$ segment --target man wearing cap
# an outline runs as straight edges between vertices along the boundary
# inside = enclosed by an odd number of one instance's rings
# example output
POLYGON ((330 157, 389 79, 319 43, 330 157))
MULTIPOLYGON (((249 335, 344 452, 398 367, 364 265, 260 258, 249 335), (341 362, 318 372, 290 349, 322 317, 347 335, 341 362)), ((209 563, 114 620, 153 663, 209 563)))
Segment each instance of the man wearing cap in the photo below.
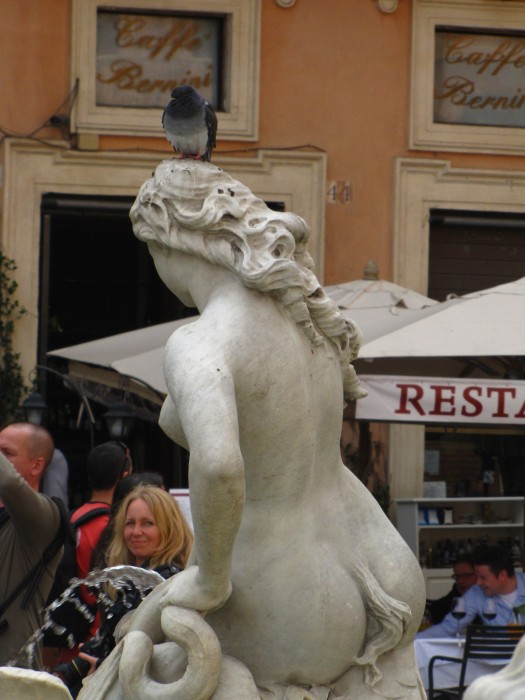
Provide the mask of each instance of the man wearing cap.
POLYGON ((132 464, 129 450, 125 444, 120 442, 107 442, 93 448, 88 455, 86 467, 92 491, 90 500, 74 511, 70 517, 73 524, 88 512, 107 505, 108 511, 87 522, 76 529, 77 545, 76 549, 78 572, 78 578, 85 578, 91 569, 91 558, 93 550, 109 520, 109 508, 112 502, 115 488, 120 479, 132 474, 132 464))

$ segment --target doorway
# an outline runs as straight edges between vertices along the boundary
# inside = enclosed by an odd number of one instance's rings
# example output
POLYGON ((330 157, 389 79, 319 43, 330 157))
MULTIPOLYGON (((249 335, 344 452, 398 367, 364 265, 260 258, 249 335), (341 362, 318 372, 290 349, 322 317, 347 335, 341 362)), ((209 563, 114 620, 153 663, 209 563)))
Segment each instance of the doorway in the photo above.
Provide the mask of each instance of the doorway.
MULTIPOLYGON (((48 351, 192 315, 195 311, 184 306, 160 281, 146 246, 133 235, 129 214, 134 198, 73 195, 49 193, 42 197, 41 211, 42 233, 41 239, 38 350, 38 363, 66 374, 66 363, 58 358, 47 358, 48 351)), ((75 505, 89 496, 89 489, 84 468, 85 457, 90 446, 86 430, 81 429, 88 417, 78 415, 78 398, 49 375, 40 377, 48 410, 47 426, 68 460, 70 471, 70 501, 75 505)), ((187 487, 187 453, 168 439, 153 420, 139 420, 130 441, 135 469, 158 471, 163 475, 167 487, 187 487)), ((109 439, 102 416, 108 406, 92 401, 95 443, 99 443, 109 439)))

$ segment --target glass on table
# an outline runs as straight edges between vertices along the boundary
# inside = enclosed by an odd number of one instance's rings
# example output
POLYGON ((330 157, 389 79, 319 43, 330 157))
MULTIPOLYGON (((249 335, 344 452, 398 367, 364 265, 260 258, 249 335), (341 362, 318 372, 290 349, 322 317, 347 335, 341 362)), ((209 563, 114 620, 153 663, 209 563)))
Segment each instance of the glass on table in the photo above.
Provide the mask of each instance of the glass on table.
POLYGON ((453 599, 453 603, 451 613, 453 617, 459 621, 464 618, 466 614, 465 603, 463 597, 457 597, 453 599))
POLYGON ((512 614, 510 619, 508 623, 507 622, 508 626, 520 626, 524 624, 524 618, 523 616, 525 611, 524 609, 524 605, 519 606, 512 608, 512 614))
MULTIPOLYGON (((462 597, 457 597, 453 599, 451 614, 460 624, 462 619, 466 616, 465 602, 462 597)), ((456 636, 459 640, 462 636, 461 632, 459 624, 456 636)))

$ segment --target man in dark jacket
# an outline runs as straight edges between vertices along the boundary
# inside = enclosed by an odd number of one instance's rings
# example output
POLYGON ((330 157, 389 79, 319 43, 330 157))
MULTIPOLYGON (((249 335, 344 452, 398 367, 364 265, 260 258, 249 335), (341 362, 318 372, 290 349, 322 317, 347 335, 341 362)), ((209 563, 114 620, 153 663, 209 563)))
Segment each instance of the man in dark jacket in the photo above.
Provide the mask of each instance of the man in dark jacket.
MULTIPOLYGON (((52 458, 54 447, 52 436, 43 427, 25 423, 14 423, 0 431, 0 604, 1 607, 21 582, 43 558, 44 552, 60 530, 61 518, 58 506, 46 495, 38 493, 43 472, 52 458)), ((18 594, 0 618, 0 666, 14 658, 28 639, 41 625, 41 613, 50 590, 62 551, 60 546, 51 560, 43 564, 40 578, 35 577, 36 586, 26 606, 24 600, 30 589, 26 587, 18 594)), ((41 650, 37 647, 33 667, 41 668, 41 650)))

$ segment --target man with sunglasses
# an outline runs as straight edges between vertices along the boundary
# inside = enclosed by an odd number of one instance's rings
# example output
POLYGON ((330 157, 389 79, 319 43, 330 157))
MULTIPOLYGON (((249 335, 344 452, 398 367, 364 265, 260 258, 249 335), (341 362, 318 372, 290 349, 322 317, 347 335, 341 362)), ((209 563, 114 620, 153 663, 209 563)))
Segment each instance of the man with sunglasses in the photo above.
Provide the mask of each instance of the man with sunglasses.
POLYGON ((463 596, 470 587, 476 583, 476 574, 473 562, 471 557, 467 555, 462 555, 457 558, 453 566, 453 573, 452 577, 454 584, 449 592, 441 598, 436 600, 427 601, 427 613, 432 625, 440 623, 447 613, 451 612, 455 599, 460 596, 463 596))

